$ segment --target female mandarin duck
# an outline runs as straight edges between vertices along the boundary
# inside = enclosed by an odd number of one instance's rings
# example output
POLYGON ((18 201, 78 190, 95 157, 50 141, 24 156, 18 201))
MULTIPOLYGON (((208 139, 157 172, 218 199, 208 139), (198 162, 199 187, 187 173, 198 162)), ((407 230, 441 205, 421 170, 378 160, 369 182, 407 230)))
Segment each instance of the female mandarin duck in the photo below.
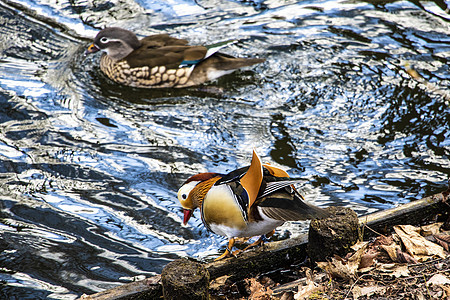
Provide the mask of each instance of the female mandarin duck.
POLYGON ((236 253, 231 252, 236 237, 251 237, 261 235, 260 239, 246 248, 263 243, 266 236, 272 235, 276 227, 281 226, 284 222, 327 217, 328 213, 324 210, 313 205, 305 203, 303 198, 293 185, 301 180, 290 179, 286 172, 278 168, 262 163, 255 151, 253 151, 251 166, 238 169, 225 175, 216 173, 200 173, 189 178, 178 191, 178 198, 184 210, 184 217, 183 224, 187 223, 196 208, 200 208, 203 223, 212 232, 229 238, 228 246, 224 254, 216 259, 221 259, 236 253))
POLYGON ((86 54, 104 51, 100 61, 100 70, 114 81, 121 84, 134 87, 146 88, 187 87, 201 84, 207 81, 213 80, 230 73, 240 68, 253 65, 264 61, 264 59, 247 58, 236 58, 216 51, 230 43, 228 42, 221 43, 210 46, 190 46, 186 40, 174 38, 166 34, 152 35, 139 40, 133 32, 118 27, 110 27, 100 31, 86 51, 86 54))

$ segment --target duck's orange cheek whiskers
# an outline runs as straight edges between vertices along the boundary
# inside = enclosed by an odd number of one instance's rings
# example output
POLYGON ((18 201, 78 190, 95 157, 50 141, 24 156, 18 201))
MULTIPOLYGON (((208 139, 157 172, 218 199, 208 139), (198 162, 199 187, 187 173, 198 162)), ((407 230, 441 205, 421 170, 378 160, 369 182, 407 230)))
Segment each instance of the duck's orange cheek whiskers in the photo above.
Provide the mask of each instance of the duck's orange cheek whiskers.
POLYGON ((186 225, 188 221, 191 217, 193 213, 193 210, 184 209, 183 212, 184 210, 184 214, 183 225, 186 225))

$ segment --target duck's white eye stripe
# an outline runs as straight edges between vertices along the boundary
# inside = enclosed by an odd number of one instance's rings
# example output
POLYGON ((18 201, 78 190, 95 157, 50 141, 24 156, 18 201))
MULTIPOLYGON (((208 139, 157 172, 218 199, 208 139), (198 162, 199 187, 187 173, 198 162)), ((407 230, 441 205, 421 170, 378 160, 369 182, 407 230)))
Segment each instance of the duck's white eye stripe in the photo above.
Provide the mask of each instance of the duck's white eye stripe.
POLYGON ((101 37, 100 40, 100 42, 104 44, 112 42, 119 42, 123 43, 123 41, 119 39, 114 39, 105 37, 101 37))

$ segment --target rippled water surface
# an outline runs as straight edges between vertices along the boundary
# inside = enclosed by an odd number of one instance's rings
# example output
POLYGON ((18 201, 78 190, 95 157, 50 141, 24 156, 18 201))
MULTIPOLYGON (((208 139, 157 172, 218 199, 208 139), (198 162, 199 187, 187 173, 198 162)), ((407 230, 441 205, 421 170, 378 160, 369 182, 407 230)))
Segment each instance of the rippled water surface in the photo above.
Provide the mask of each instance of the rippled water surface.
MULTIPOLYGON (((268 162, 287 170, 290 175, 309 179, 301 188, 309 201, 321 206, 336 205, 351 207, 361 215, 388 208, 443 191, 450 172, 449 54, 450 50, 448 2, 398 2, 373 4, 357 1, 190 1, 76 0, 72 1, 30 0, 0 0, 0 282, 0 299, 72 299, 157 273, 171 260, 186 256, 209 259, 224 250, 226 239, 206 232, 197 213, 188 226, 181 226, 182 214, 175 193, 186 177, 204 171, 227 172, 249 163, 253 147, 268 162), (98 30, 111 25, 128 28, 142 36, 162 32, 189 40, 193 44, 205 44, 231 39, 240 40, 223 51, 234 56, 266 58, 264 63, 196 88, 172 90, 144 90, 118 86, 100 73, 98 55, 84 56, 84 51, 98 30), (412 78, 413 70, 421 76, 412 78)), ((277 239, 298 235, 306 230, 305 223, 290 223, 278 228, 277 239)))

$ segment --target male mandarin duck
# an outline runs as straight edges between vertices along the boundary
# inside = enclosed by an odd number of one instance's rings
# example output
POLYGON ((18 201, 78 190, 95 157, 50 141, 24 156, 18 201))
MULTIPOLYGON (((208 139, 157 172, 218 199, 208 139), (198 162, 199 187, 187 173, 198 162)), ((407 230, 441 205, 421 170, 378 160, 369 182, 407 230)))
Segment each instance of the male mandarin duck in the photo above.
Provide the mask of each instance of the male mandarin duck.
POLYGON ((196 208, 200 208, 203 224, 214 233, 228 237, 229 241, 227 249, 217 260, 233 255, 237 252, 231 251, 237 237, 249 238, 255 236, 261 236, 260 239, 246 248, 256 245, 262 245, 266 236, 271 236, 277 227, 285 222, 327 217, 329 214, 323 209, 305 202, 303 197, 292 184, 299 183, 299 179, 291 179, 285 171, 270 165, 263 164, 254 150, 250 166, 238 169, 227 174, 209 173, 201 173, 188 178, 178 192, 178 198, 184 210, 184 217, 183 224, 187 223, 196 208))
POLYGON ((213 80, 230 73, 240 68, 250 66, 264 61, 264 59, 250 58, 236 58, 216 51, 226 46, 231 42, 224 42, 209 46, 189 46, 187 40, 174 38, 166 34, 151 35, 139 40, 133 32, 118 27, 109 27, 100 31, 86 51, 86 54, 104 51, 100 61, 100 68, 111 80, 124 85, 142 88, 164 88, 171 87, 182 88, 201 84, 207 81, 213 80))

